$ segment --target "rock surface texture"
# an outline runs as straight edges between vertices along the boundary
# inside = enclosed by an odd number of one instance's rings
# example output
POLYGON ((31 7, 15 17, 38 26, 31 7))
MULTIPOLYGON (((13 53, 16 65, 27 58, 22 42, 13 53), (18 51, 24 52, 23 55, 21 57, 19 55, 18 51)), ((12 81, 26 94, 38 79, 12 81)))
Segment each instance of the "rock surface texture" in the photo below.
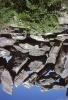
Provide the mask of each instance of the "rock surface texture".
POLYGON ((33 85, 36 85, 40 87, 42 91, 45 91, 52 88, 63 87, 67 87, 68 85, 68 30, 62 31, 63 32, 54 33, 46 35, 34 35, 26 34, 26 36, 23 32, 23 28, 22 31, 22 33, 20 33, 20 28, 9 27, 5 29, 6 31, 5 33, 4 30, 0 32, 0 82, 1 82, 3 86, 3 90, 10 94, 12 94, 13 90, 13 85, 17 86, 16 87, 20 85, 25 85, 23 86, 29 87, 33 85), (17 31, 14 30, 17 29, 17 31))

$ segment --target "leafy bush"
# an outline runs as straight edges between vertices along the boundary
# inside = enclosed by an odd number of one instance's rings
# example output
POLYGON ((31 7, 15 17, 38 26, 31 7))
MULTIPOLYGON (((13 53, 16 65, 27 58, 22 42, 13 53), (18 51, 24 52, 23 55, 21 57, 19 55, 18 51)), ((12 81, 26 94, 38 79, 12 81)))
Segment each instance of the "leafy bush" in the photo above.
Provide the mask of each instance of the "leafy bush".
POLYGON ((28 28, 32 34, 35 33, 42 33, 46 32, 53 31, 57 28, 58 24, 58 11, 61 7, 61 0, 7 0, 5 1, 1 0, 2 6, 4 6, 0 8, 0 24, 4 23, 15 24, 16 26, 28 28), (10 8, 8 4, 12 5, 10 6, 10 8), (4 7, 7 6, 9 7, 4 7), (22 4, 23 2, 23 6, 22 4))
POLYGON ((8 8, 4 8, 0 10, 0 19, 2 19, 2 21, 6 23, 9 22, 14 15, 13 10, 11 10, 8 8))

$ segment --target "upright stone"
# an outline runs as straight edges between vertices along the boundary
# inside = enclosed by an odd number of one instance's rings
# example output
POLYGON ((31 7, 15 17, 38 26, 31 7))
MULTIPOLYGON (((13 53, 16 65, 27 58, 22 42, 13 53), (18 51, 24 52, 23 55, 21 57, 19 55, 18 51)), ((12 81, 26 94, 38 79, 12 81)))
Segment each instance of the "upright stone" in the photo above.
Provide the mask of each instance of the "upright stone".
POLYGON ((49 53, 49 57, 47 58, 46 65, 50 65, 48 64, 52 65, 55 65, 57 57, 58 57, 59 52, 62 45, 62 44, 61 42, 59 46, 56 45, 52 47, 49 53))
POLYGON ((23 70, 15 77, 14 82, 14 83, 16 87, 20 85, 22 85, 23 81, 29 76, 27 72, 24 70, 23 70))
POLYGON ((1 82, 3 86, 3 89, 6 93, 11 94, 12 94, 13 87, 13 83, 12 78, 8 70, 5 69, 2 74, 1 78, 1 82))

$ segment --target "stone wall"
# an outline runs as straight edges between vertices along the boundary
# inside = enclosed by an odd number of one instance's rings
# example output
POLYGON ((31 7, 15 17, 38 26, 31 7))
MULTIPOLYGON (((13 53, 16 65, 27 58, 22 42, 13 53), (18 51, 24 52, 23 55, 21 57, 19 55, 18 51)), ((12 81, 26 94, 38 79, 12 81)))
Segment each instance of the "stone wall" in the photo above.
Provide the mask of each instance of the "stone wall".
POLYGON ((42 91, 45 91, 52 88, 63 87, 67 87, 68 79, 68 31, 67 29, 61 32, 51 33, 43 35, 35 35, 25 34, 23 33, 24 29, 15 27, 9 27, 5 29, 3 29, 0 33, 0 82, 1 82, 3 86, 3 90, 10 94, 12 94, 13 89, 13 85, 17 86, 16 87, 20 85, 23 85, 27 87, 32 87, 30 86, 35 85, 39 86, 42 91))

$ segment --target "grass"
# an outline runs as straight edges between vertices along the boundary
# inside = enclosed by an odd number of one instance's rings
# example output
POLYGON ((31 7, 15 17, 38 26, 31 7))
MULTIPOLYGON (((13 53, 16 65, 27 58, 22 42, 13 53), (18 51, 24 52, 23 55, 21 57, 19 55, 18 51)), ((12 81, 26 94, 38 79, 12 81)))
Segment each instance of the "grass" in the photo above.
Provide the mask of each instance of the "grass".
POLYGON ((45 11, 41 10, 40 11, 40 7, 39 9, 32 12, 29 12, 25 11, 21 13, 18 13, 14 10, 10 8, 3 8, 1 9, 0 10, 0 26, 4 25, 4 24, 8 25, 6 24, 17 26, 17 27, 28 28, 31 35, 32 34, 37 33, 41 33, 50 32, 51 30, 51 32, 55 30, 58 26, 58 14, 56 13, 47 13, 45 9, 45 11))

